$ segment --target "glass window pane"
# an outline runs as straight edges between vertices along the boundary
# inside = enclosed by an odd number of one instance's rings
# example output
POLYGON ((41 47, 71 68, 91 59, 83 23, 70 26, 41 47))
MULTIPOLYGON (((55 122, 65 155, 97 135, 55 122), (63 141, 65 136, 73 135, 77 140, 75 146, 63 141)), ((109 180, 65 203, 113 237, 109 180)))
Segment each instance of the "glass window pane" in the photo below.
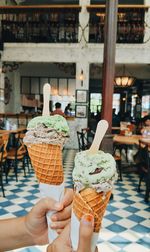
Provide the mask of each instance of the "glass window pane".
POLYGON ((39 94, 39 78, 33 77, 31 79, 31 94, 39 94))
POLYGON ((54 95, 58 95, 58 79, 56 78, 51 78, 50 80, 51 90, 51 94, 54 95))
POLYGON ((116 115, 120 110, 120 94, 113 94, 113 108, 117 109, 116 110, 116 115))
POLYGON ((30 94, 30 77, 22 77, 21 88, 21 93, 24 94, 30 94))
POLYGON ((67 95, 67 79, 59 79, 59 95, 67 95))
POLYGON ((69 79, 68 82, 68 95, 71 96, 75 96, 76 82, 76 80, 74 79, 69 79))
POLYGON ((92 112, 96 115, 97 113, 101 111, 102 97, 103 96, 99 93, 91 93, 90 98, 90 110, 91 114, 92 112))
POLYGON ((43 87, 45 83, 49 83, 49 78, 45 77, 41 77, 40 80, 40 94, 43 94, 43 87))

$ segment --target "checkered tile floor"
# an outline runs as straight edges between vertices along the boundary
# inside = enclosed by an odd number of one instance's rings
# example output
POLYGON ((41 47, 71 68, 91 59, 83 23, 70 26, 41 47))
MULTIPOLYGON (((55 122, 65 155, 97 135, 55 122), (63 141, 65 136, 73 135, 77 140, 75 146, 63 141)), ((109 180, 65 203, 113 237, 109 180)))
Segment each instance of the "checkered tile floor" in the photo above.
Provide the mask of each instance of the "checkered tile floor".
MULTIPOLYGON (((123 173, 123 182, 116 182, 114 189, 114 198, 110 202, 107 208, 100 233, 98 243, 99 251, 112 252, 129 252, 133 251, 140 252, 149 252, 150 244, 150 204, 146 204, 144 201, 144 184, 142 184, 141 193, 137 193, 138 176, 134 173, 123 173)), ((25 179, 22 173, 19 174, 19 180, 16 184, 14 176, 9 179, 9 184, 5 186, 6 198, 1 197, 2 194, 0 190, 0 219, 17 216, 21 216, 27 213, 39 198, 38 184, 32 169, 25 179)), ((72 177, 71 175, 73 166, 73 162, 75 154, 75 150, 64 150, 64 165, 66 186, 72 186, 72 177)), ((38 246, 15 250, 13 251, 30 252, 35 252, 46 251, 46 246, 38 246)))

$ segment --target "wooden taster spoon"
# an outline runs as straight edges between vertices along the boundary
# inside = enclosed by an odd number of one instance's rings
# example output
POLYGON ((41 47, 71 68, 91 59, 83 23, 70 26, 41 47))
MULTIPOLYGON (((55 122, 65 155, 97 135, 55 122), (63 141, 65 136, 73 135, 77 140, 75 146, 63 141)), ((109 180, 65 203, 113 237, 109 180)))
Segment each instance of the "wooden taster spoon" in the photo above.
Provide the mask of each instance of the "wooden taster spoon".
POLYGON ((43 98, 44 102, 43 100, 44 105, 43 103, 43 109, 42 116, 46 116, 50 115, 49 106, 49 99, 51 91, 51 87, 50 84, 46 83, 45 85, 44 83, 43 90, 43 98))
POLYGON ((105 120, 101 120, 97 125, 95 136, 91 146, 89 150, 88 149, 89 154, 95 154, 99 149, 99 147, 104 136, 108 128, 108 122, 105 120))

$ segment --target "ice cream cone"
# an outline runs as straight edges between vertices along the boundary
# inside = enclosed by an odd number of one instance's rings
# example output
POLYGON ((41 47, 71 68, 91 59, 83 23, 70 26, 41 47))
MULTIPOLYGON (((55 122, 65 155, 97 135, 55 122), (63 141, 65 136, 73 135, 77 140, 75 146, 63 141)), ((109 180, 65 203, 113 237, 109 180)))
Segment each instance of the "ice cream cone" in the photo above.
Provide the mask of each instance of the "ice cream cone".
POLYGON ((111 195, 111 191, 108 192, 104 194, 104 192, 97 193, 94 189, 90 188, 86 188, 78 193, 75 193, 73 203, 73 211, 77 218, 80 220, 84 214, 93 214, 94 216, 94 232, 98 233, 99 232, 104 214, 111 195))
POLYGON ((31 159, 31 162, 35 171, 36 176, 39 182, 41 183, 53 185, 60 185, 63 181, 64 180, 62 162, 62 154, 61 147, 60 145, 44 144, 30 144, 26 147, 28 147, 28 152, 31 159))

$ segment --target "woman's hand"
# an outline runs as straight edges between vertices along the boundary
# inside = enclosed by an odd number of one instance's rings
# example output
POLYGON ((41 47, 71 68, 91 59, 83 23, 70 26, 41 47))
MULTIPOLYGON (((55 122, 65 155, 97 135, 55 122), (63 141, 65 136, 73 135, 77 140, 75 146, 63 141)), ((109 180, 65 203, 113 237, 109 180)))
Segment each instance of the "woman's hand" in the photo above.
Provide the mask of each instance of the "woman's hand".
POLYGON ((25 226, 27 231, 32 238, 33 240, 33 244, 37 244, 42 245, 48 243, 48 230, 46 218, 46 213, 51 210, 52 211, 58 211, 51 218, 52 221, 51 228, 56 229, 59 234, 62 230, 68 223, 70 219, 71 215, 71 205, 73 198, 73 190, 71 189, 67 189, 65 193, 64 197, 60 203, 50 198, 44 198, 39 201, 32 209, 28 215, 24 217, 25 219, 25 226))
MULTIPOLYGON (((94 219, 92 215, 84 215, 80 223, 80 228, 79 243, 78 248, 76 252, 91 252, 91 241, 93 233, 94 219)), ((68 252, 72 252, 72 250, 70 238, 70 224, 68 224, 57 239, 50 245, 48 246, 47 251, 48 252, 61 252, 63 251, 68 252)), ((98 250, 96 248, 95 252, 98 250)))
POLYGON ((13 249, 35 245, 42 245, 48 243, 48 229, 46 217, 46 213, 49 211, 54 211, 58 212, 53 215, 53 219, 55 219, 55 230, 61 231, 70 219, 71 215, 71 205, 73 197, 73 192, 71 189, 66 191, 64 197, 60 203, 50 198, 44 198, 39 201, 32 209, 29 214, 23 217, 10 219, 0 220, 0 251, 9 251, 13 249))

